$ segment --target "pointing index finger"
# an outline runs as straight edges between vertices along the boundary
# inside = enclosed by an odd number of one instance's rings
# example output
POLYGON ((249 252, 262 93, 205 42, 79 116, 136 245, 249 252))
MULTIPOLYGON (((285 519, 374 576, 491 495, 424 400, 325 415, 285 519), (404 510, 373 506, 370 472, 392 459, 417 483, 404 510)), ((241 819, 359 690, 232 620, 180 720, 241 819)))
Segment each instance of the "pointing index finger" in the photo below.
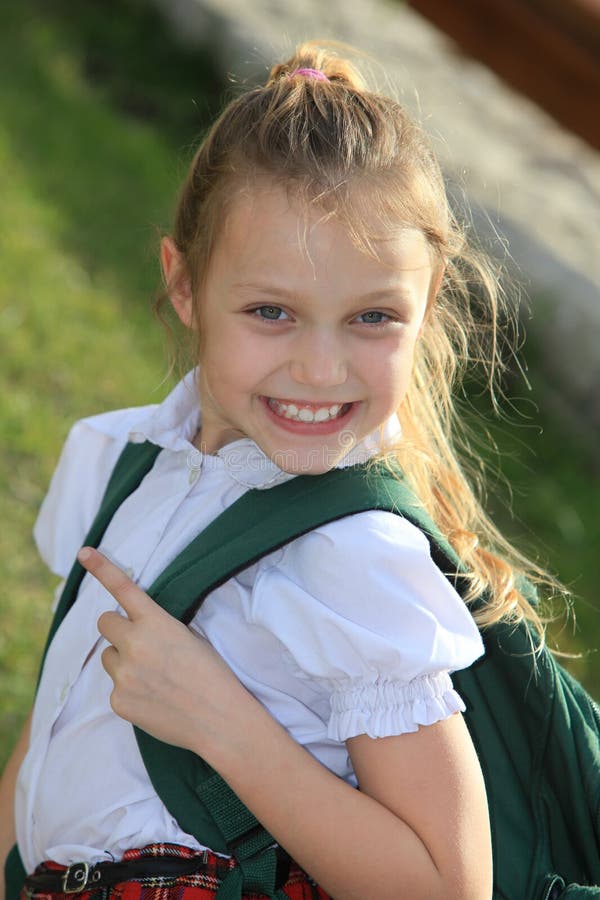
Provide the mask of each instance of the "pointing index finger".
POLYGON ((96 549, 89 547, 82 547, 78 553, 77 557, 82 566, 100 582, 118 602, 126 612, 130 619, 134 618, 146 609, 150 599, 122 570, 96 549))

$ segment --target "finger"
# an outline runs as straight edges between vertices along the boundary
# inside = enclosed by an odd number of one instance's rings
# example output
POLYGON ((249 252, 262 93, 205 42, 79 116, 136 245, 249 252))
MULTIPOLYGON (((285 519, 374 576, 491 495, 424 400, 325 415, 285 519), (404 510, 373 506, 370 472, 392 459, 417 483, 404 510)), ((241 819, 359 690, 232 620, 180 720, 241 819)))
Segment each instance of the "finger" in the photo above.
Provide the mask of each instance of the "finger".
POLYGON ((82 547, 78 553, 77 557, 82 566, 100 582, 118 602, 132 620, 150 607, 153 602, 125 573, 98 551, 90 547, 82 547))
POLYGON ((98 631, 109 643, 118 647, 125 636, 128 628, 131 628, 132 624, 130 620, 123 615, 115 611, 106 611, 99 616, 97 623, 98 631))
POLYGON ((108 646, 101 652, 101 659, 103 667, 107 673, 112 679, 114 683, 116 668, 119 656, 118 651, 112 646, 108 646))

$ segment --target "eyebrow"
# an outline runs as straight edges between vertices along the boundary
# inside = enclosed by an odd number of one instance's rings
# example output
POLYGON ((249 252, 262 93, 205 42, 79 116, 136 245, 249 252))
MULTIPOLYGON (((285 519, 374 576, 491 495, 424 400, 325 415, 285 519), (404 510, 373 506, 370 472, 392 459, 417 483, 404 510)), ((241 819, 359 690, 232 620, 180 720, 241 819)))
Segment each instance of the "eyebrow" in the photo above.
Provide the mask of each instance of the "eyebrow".
POLYGON ((400 300, 406 303, 412 302, 413 298, 412 291, 400 286, 391 287, 379 289, 357 298, 362 303, 376 303, 385 301, 387 299, 391 298, 397 301, 400 300))
MULTIPOLYGON (((399 285, 379 289, 355 298, 356 304, 364 304, 377 303, 392 299, 399 300, 405 303, 411 303, 413 298, 411 291, 399 285)), ((284 298, 294 301, 298 301, 298 294, 283 287, 279 287, 272 285, 249 282, 240 282, 233 285, 233 289, 240 289, 246 291, 252 291, 273 298, 284 298)))
POLYGON ((297 294, 285 288, 264 284, 248 282, 233 283, 233 288, 237 290, 247 290, 275 297, 286 297, 292 299, 297 299, 297 294))

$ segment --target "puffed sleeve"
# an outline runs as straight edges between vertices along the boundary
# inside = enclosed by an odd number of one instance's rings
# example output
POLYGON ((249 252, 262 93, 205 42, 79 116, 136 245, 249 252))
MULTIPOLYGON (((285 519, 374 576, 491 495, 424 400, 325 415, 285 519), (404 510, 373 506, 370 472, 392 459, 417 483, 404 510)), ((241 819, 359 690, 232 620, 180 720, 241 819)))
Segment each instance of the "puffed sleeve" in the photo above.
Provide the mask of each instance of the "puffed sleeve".
POLYGON ((47 493, 42 503, 34 528, 34 538, 41 557, 52 572, 62 578, 66 578, 79 548, 94 519, 113 468, 127 440, 129 431, 141 415, 147 416, 151 406, 131 409, 118 410, 81 420, 73 425, 64 444, 47 493))
POLYGON ((420 530, 397 515, 382 511, 368 511, 327 524, 289 544, 276 563, 260 572, 254 586, 254 618, 277 637, 296 676, 313 682, 316 689, 326 689, 330 699, 329 738, 340 742, 364 732, 374 738, 416 731, 419 725, 430 725, 466 708, 453 687, 450 672, 467 667, 484 652, 478 629, 464 603, 431 559, 428 541, 420 530))

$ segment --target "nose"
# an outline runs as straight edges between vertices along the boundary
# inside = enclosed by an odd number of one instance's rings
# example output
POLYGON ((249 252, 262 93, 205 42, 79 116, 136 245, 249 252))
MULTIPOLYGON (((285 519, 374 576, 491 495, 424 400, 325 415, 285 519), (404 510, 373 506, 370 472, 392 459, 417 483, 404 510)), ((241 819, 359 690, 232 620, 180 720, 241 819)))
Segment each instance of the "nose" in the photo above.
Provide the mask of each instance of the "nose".
POLYGON ((347 359, 343 340, 330 329, 320 328, 312 328, 305 331, 296 339, 290 364, 291 377, 298 383, 317 388, 326 388, 340 385, 346 382, 348 375, 347 359))

